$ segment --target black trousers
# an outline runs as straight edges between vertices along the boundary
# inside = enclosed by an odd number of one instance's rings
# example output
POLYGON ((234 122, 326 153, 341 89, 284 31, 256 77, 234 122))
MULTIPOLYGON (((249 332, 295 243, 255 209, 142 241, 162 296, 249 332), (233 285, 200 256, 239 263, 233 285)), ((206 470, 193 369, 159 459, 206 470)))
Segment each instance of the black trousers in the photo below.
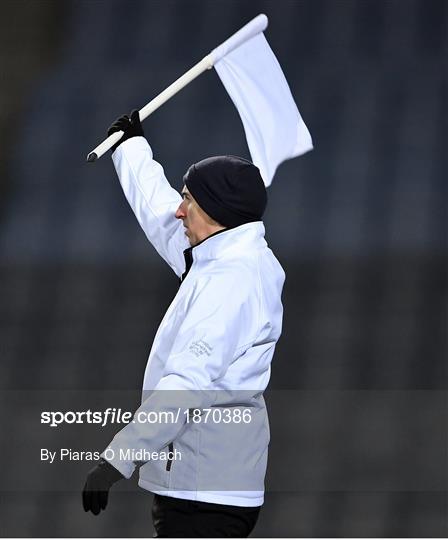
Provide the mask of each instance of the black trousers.
POLYGON ((157 538, 178 537, 248 537, 256 524, 261 507, 243 507, 202 502, 163 496, 155 494, 152 510, 152 516, 157 538))

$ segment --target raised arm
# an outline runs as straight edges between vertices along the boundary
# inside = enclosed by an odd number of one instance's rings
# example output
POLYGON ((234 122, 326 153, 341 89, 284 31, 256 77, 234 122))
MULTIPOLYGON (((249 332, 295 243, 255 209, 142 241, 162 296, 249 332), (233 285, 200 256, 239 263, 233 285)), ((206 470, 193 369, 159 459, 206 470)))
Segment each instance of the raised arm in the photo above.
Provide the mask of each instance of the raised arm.
POLYGON ((188 240, 185 235, 182 222, 175 217, 176 209, 182 201, 180 194, 171 187, 164 174, 163 168, 158 162, 154 161, 152 151, 144 135, 138 116, 138 111, 133 111, 130 119, 126 116, 120 118, 110 127, 108 134, 112 133, 118 129, 124 131, 124 136, 114 150, 112 159, 125 195, 139 223, 149 240, 161 256, 170 266, 177 275, 181 276, 185 269, 183 251, 189 247, 188 240))

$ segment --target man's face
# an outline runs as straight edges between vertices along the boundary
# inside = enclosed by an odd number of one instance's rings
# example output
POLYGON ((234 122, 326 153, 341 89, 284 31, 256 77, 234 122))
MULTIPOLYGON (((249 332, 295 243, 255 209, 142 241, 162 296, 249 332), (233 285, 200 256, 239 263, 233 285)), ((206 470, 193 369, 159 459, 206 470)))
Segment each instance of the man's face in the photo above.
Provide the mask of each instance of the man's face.
POLYGON ((216 230, 217 223, 210 218, 200 207, 188 190, 185 185, 181 193, 183 200, 179 206, 175 214, 175 218, 182 219, 185 229, 185 233, 189 240, 191 246, 194 246, 206 238, 216 230))

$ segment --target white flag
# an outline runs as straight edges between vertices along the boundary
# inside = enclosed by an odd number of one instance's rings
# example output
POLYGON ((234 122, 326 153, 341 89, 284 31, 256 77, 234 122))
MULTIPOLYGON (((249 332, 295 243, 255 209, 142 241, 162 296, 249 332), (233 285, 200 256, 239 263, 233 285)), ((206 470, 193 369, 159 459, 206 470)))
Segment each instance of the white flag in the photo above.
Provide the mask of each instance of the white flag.
POLYGON ((259 168, 266 187, 270 185, 278 165, 288 159, 301 155, 313 148, 311 136, 297 108, 285 77, 277 60, 262 32, 261 32, 226 54, 219 46, 210 54, 218 60, 213 65, 237 109, 243 123, 247 141, 253 163, 259 168))

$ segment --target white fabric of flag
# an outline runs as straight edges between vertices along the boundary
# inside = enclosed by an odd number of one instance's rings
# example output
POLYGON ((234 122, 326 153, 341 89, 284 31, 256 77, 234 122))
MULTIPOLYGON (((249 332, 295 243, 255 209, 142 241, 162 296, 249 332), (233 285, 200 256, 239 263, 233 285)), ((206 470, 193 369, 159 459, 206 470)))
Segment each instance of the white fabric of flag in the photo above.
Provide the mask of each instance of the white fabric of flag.
POLYGON ((279 164, 286 160, 303 154, 313 148, 311 136, 300 114, 282 70, 263 33, 261 32, 228 53, 218 47, 211 53, 217 60, 214 66, 221 80, 237 109, 243 124, 249 149, 253 163, 259 168, 266 187, 270 185, 279 164))

